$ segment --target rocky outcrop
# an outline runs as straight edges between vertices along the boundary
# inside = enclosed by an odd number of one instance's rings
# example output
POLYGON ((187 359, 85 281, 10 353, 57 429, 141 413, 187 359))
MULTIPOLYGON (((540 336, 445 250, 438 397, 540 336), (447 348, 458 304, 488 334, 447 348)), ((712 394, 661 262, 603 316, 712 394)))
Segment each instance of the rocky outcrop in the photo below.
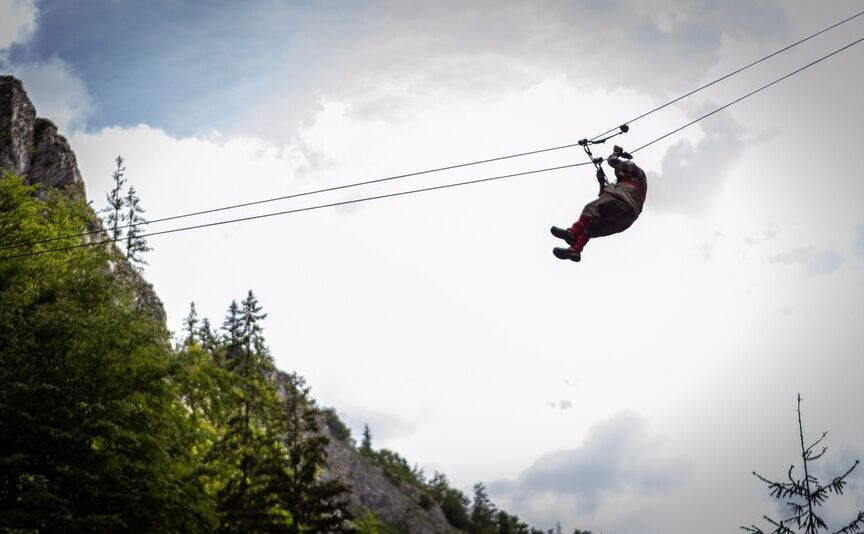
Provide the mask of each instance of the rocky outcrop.
POLYGON ((10 76, 0 76, 0 167, 25 178, 28 184, 41 184, 42 189, 54 188, 66 190, 77 195, 84 195, 84 186, 75 155, 65 138, 57 132, 57 128, 50 120, 36 117, 36 112, 20 81, 10 76))
MULTIPOLYGON (((387 476, 383 468, 361 454, 352 443, 343 442, 322 415, 319 424, 322 434, 330 440, 326 447, 328 470, 322 475, 326 479, 335 479, 350 487, 350 510, 357 518, 367 511, 374 512, 380 522, 401 533, 410 534, 463 534, 460 530, 453 528, 448 522, 439 504, 416 487, 387 476)), ((282 371, 276 371, 274 376, 280 396, 286 399, 295 392, 290 376, 282 371)))
POLYGON ((21 82, 10 76, 0 76, 0 167, 8 170, 20 176, 25 176, 29 170, 33 145, 36 114, 33 106, 23 89, 21 82))
MULTIPOLYGON (((65 137, 59 134, 57 127, 49 120, 37 117, 35 108, 26 93, 21 82, 12 76, 2 75, 0 79, 0 169, 4 169, 24 178, 26 183, 39 186, 38 195, 43 195, 51 189, 57 189, 76 199, 86 200, 85 188, 75 155, 65 137)), ((115 266, 115 272, 129 276, 137 288, 137 307, 151 312, 164 323, 165 319, 164 307, 150 284, 128 263, 124 262, 115 266)), ((99 231, 102 227, 101 222, 94 212, 90 230, 99 231)), ((104 234, 97 234, 100 239, 108 237, 104 234)))
POLYGON ((402 532, 409 534, 437 534, 462 532, 450 526, 438 503, 424 498, 420 491, 409 485, 388 478, 380 467, 372 464, 370 460, 362 456, 352 447, 330 436, 330 442, 327 448, 330 474, 352 487, 351 498, 353 508, 372 510, 380 520, 396 527, 402 532))
POLYGON ((41 183, 41 189, 54 188, 65 190, 71 194, 85 198, 84 183, 78 168, 76 157, 66 139, 58 133, 57 128, 51 121, 38 117, 35 121, 30 167, 25 176, 30 184, 41 183))

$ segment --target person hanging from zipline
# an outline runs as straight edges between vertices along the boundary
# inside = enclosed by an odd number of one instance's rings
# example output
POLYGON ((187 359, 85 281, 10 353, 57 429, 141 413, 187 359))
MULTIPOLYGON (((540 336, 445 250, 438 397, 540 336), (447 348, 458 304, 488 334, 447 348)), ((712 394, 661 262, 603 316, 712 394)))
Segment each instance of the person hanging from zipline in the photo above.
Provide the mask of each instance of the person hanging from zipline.
MULTIPOLYGON (((597 169, 597 178, 600 188, 598 198, 586 205, 577 221, 569 228, 551 227, 551 233, 556 237, 564 240, 569 246, 553 248, 553 255, 562 260, 580 261, 583 249, 590 238, 606 236, 624 231, 632 225, 641 213, 647 193, 647 180, 644 171, 632 161, 632 156, 616 144, 612 154, 606 160, 615 171, 616 183, 609 184, 602 169, 602 158, 592 159, 597 169)), ((590 156, 586 141, 583 145, 590 156)))

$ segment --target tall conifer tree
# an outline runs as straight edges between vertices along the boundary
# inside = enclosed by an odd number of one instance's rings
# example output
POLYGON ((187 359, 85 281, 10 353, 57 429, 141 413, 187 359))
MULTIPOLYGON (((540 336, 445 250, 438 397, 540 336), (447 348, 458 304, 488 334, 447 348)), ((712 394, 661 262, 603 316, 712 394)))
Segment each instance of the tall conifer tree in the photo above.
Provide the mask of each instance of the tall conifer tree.
POLYGON ((472 525, 472 532, 479 534, 494 534, 496 530, 495 518, 496 510, 489 497, 485 485, 481 482, 474 484, 474 497, 470 517, 472 525))
POLYGON ((111 239, 118 241, 123 237, 123 231, 120 227, 125 220, 126 215, 124 209, 126 205, 126 201, 122 191, 126 181, 124 177, 125 170, 124 159, 118 155, 115 161, 117 166, 112 174, 113 187, 110 192, 106 194, 106 199, 109 205, 100 212, 107 214, 106 223, 111 239))
POLYGON ((197 311, 194 302, 190 302, 190 309, 188 314, 184 320, 183 331, 186 335, 183 341, 184 345, 191 345, 199 342, 199 338, 197 325, 199 321, 197 311))
POLYGON ((225 431, 217 447, 221 460, 231 466, 227 479, 218 496, 223 531, 230 532, 284 531, 291 523, 291 516, 280 501, 276 486, 279 478, 288 465, 285 450, 274 431, 279 410, 276 388, 272 380, 273 367, 262 333, 261 321, 266 317, 251 290, 241 305, 232 300, 223 327, 222 361, 232 376, 233 409, 225 424, 225 431))
POLYGON ((222 325, 222 348, 224 352, 225 363, 228 370, 236 371, 239 364, 238 360, 242 357, 243 337, 243 326, 240 308, 235 299, 229 305, 228 311, 222 325))
POLYGON ((219 344, 218 339, 211 326, 209 319, 205 317, 201 321, 201 326, 198 330, 201 346, 207 351, 215 355, 219 344))
POLYGON ((130 187, 125 198, 126 220, 129 226, 126 233, 125 244, 126 242, 126 257, 131 262, 140 270, 142 265, 148 265, 147 261, 141 255, 152 250, 147 243, 142 225, 148 221, 141 215, 145 211, 141 205, 140 199, 133 185, 130 187))
POLYGON ((372 447, 372 438, 371 431, 368 424, 364 424, 364 426, 360 448, 360 453, 367 456, 371 456, 373 452, 372 447))
POLYGON ((326 447, 330 439, 322 434, 320 424, 321 412, 309 398, 305 380, 296 374, 282 375, 281 383, 284 389, 283 414, 280 433, 287 450, 289 461, 288 469, 282 470, 279 485, 279 495, 294 520, 289 532, 337 532, 343 530, 343 525, 351 516, 348 510, 348 487, 336 480, 322 478, 327 466, 327 456, 326 447))

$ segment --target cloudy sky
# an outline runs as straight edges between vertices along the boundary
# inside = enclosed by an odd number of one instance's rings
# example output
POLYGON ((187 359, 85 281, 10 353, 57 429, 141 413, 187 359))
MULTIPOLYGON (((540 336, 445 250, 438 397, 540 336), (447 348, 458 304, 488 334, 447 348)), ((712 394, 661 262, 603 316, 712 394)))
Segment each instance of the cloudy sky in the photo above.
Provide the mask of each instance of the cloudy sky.
MULTIPOLYGON (((153 238, 146 275, 165 302, 171 328, 177 331, 191 301, 217 325, 230 301, 253 289, 269 314, 266 333, 278 366, 305 375, 321 403, 338 409, 355 430, 369 423, 377 446, 393 448, 430 471, 443 470, 462 489, 484 480, 496 502, 538 526, 566 525, 607 533, 728 533, 774 509, 751 470, 780 478, 796 459, 795 395, 803 394, 806 432, 830 431, 827 472, 864 455, 860 387, 864 364, 864 178, 859 161, 864 43, 637 154, 651 181, 645 212, 627 233, 589 242, 580 265, 554 259, 549 225, 569 225, 597 191, 592 171, 585 167, 153 238)), ((121 154, 150 219, 561 144, 598 134, 668 99, 863 9, 860 1, 685 0, 402 2, 56 1, 0 0, 0 71, 21 77, 40 114, 56 121, 76 151, 90 199, 103 206, 115 156, 121 154)), ((620 143, 637 147, 703 113, 864 35, 864 16, 634 125, 620 143)), ((568 150, 194 219, 197 223, 584 161, 580 150, 568 150)), ((864 472, 835 511, 840 516, 864 505, 864 472)))

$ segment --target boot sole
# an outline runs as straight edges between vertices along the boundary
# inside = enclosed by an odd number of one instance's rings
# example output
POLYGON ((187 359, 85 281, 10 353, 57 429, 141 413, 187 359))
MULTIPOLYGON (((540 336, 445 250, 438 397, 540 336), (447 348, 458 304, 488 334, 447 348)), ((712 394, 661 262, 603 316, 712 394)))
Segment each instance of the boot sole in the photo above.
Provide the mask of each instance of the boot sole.
POLYGON ((575 240, 572 234, 569 230, 563 229, 559 229, 554 226, 550 228, 550 233, 556 238, 564 240, 568 245, 573 246, 575 240))
POLYGON ((581 261, 581 253, 574 253, 568 249, 560 248, 553 248, 553 254, 557 258, 563 260, 570 260, 576 262, 581 261))

